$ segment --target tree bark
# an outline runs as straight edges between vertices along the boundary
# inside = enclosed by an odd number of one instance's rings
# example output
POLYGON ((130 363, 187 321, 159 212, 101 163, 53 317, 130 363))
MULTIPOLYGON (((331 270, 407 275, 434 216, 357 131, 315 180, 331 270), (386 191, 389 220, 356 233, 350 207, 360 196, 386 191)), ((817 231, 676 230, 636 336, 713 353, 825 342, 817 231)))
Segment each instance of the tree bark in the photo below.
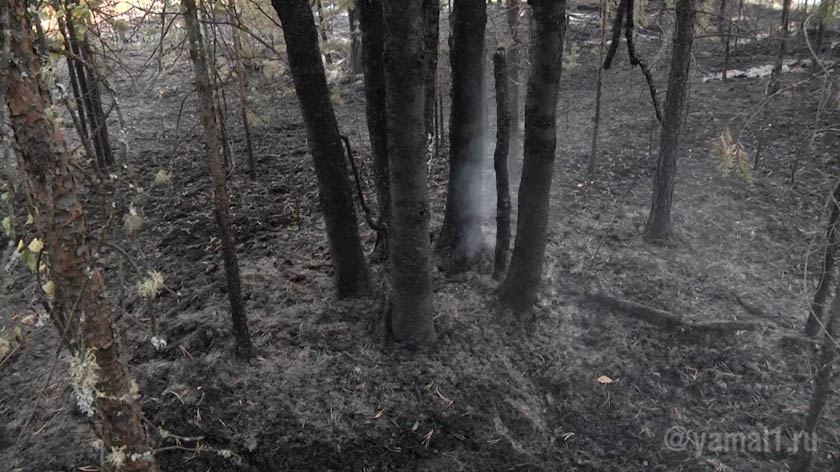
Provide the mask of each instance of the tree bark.
POLYGON ((348 10, 348 20, 351 36, 350 68, 351 74, 356 75, 363 73, 363 67, 361 47, 360 34, 357 28, 357 8, 351 6, 348 10))
POLYGON ((510 249, 510 218, 511 206, 508 169, 508 159, 510 144, 510 115, 508 95, 509 87, 505 48, 498 48, 493 56, 496 99, 497 129, 496 147, 494 153, 494 165, 496 180, 497 199, 496 220, 496 238, 493 276, 493 280, 500 280, 504 274, 507 268, 510 249))
POLYGON ((194 0, 182 0, 183 13, 189 38, 190 55, 194 71, 195 83, 199 95, 202 121, 210 176, 213 188, 215 213, 221 239, 227 286, 233 324, 233 330, 236 342, 236 354, 244 358, 251 357, 253 353, 241 291, 240 274, 230 222, 230 207, 222 159, 220 153, 221 145, 216 122, 216 113, 210 77, 199 25, 197 11, 194 0))
POLYGON ((318 25, 324 50, 324 56, 327 64, 332 64, 332 57, 329 51, 327 29, 326 20, 325 18, 322 4, 320 0, 315 0, 318 16, 318 25))
MULTIPOLYGON (((78 193, 78 187, 60 129, 47 115, 52 105, 49 90, 40 80, 41 74, 40 61, 35 52, 31 25, 25 0, 7 0, 0 5, 0 18, 8 15, 8 37, 5 30, 4 22, 0 20, 0 42, 8 38, 14 59, 0 65, 6 75, 5 103, 20 151, 20 167, 25 173, 31 200, 39 217, 37 223, 40 231, 45 237, 49 274, 55 285, 54 303, 51 316, 63 339, 68 340, 74 355, 96 365, 96 377, 89 380, 93 385, 77 386, 90 391, 91 402, 89 414, 94 431, 103 441, 105 454, 118 450, 125 452, 125 461, 119 471, 158 471, 145 429, 136 393, 133 389, 115 327, 112 305, 107 295, 101 271, 95 266, 92 249, 89 244, 84 212, 78 193)), ((102 470, 111 471, 117 468, 107 463, 102 465, 102 470)))
POLYGON ((524 161, 518 200, 518 216, 515 241, 509 270, 500 290, 501 302, 519 312, 523 312, 533 304, 540 281, 546 245, 551 185, 556 148, 556 117, 559 83, 562 70, 562 57, 566 25, 565 20, 566 2, 554 0, 532 0, 533 19, 531 34, 531 45, 530 72, 527 90, 525 114, 524 161))
MULTIPOLYGON (((817 427, 831 391, 833 365, 837 357, 838 341, 840 337, 840 296, 835 296, 830 311, 822 339, 820 353, 814 378, 814 389, 802 432, 805 436, 803 440, 810 441, 807 448, 801 443, 797 444, 799 451, 791 468, 791 472, 807 472, 811 464, 814 450, 818 442, 815 437, 817 427)), ((840 286, 835 289, 840 295, 840 286)))
POLYGON ((232 34, 234 53, 234 63, 237 80, 239 96, 240 114, 243 126, 244 135, 246 143, 246 148, 249 176, 252 180, 256 178, 256 164, 253 149, 249 122, 247 112, 247 77, 243 63, 242 54, 242 44, 239 30, 240 22, 240 18, 236 10, 236 0, 230 0, 229 5, 232 24, 231 30, 232 34))
POLYGON ((99 77, 95 68, 95 60, 88 38, 88 31, 79 37, 74 17, 72 13, 72 7, 78 4, 78 0, 65 0, 64 6, 67 38, 69 40, 70 50, 75 57, 72 61, 68 58, 68 68, 75 67, 76 77, 89 126, 90 138, 96 153, 97 166, 102 169, 114 162, 105 115, 102 106, 99 77))
POLYGON ((790 20, 791 0, 783 0, 782 24, 782 28, 778 51, 771 76, 767 91, 768 96, 778 92, 780 86, 779 81, 783 66, 783 61, 786 51, 786 47, 787 39, 790 27, 790 20))
POLYGON ((467 268, 480 253, 483 243, 481 229, 482 172, 485 149, 483 138, 485 117, 483 113, 484 69, 484 44, 485 26, 487 17, 485 0, 455 0, 452 13, 453 17, 452 44, 450 55, 452 78, 450 130, 450 167, 443 227, 436 243, 436 251, 448 262, 460 269, 467 268))
POLYGON ((513 165, 517 170, 514 174, 514 181, 518 181, 515 176, 521 173, 521 169, 518 163, 522 153, 522 137, 520 131, 520 120, 521 60, 524 47, 521 40, 519 32, 520 0, 507 0, 507 19, 511 41, 511 46, 508 50, 508 66, 510 113, 511 117, 510 128, 510 154, 512 158, 509 162, 509 166, 513 165))
POLYGON ((387 229, 390 225, 390 193, 388 159, 388 148, 386 132, 386 112, 385 75, 383 58, 385 39, 385 27, 382 12, 382 4, 380 0, 357 0, 362 38, 362 52, 364 67, 364 78, 366 105, 366 118, 372 154, 374 176, 379 212, 379 223, 387 229))
POLYGON ((691 53, 694 36, 695 11, 692 0, 676 0, 676 22, 670 72, 665 107, 665 114, 662 124, 660 150, 653 187, 652 204, 644 234, 644 239, 651 242, 668 238, 672 232, 671 211, 680 135, 687 96, 687 89, 691 59, 691 53))
POLYGON ((425 162, 424 111, 425 94, 424 85, 425 54, 423 15, 423 0, 406 0, 399 2, 383 1, 383 15, 386 28, 385 63, 387 134, 390 182, 392 191, 392 222, 390 242, 390 252, 392 279, 391 295, 392 307, 390 318, 392 334, 397 341, 416 346, 428 345, 435 339, 433 315, 429 229, 430 211, 425 162))
POLYGON ((601 0, 600 11, 601 16, 600 21, 600 32, 599 61, 596 79, 596 106, 593 127, 593 134, 587 170, 587 178, 592 179, 595 172, 595 166, 597 159, 598 142, 601 114, 601 101, 603 86, 603 66, 606 47, 606 41, 609 13, 609 2, 606 0, 601 0))
POLYGON ((426 51, 425 56, 426 60, 425 77, 425 106, 424 112, 425 134, 428 141, 434 134, 435 100, 436 94, 436 77, 438 58, 439 26, 440 8, 440 0, 423 0, 423 12, 425 24, 425 41, 426 51))
POLYGON ((273 0, 273 5, 282 24, 290 68, 307 132, 309 148, 313 158, 318 179, 321 202, 325 217, 337 289, 339 297, 361 296, 368 294, 371 286, 367 264, 363 254, 347 168, 346 158, 335 115, 330 101, 325 72, 318 48, 318 38, 313 16, 307 0, 273 0))
POLYGON ((807 336, 815 337, 821 331, 825 303, 829 295, 834 278, 838 247, 840 247, 840 236, 837 225, 840 218, 840 182, 838 182, 832 194, 829 204, 831 209, 826 234, 826 244, 820 280, 812 303, 805 328, 807 336))

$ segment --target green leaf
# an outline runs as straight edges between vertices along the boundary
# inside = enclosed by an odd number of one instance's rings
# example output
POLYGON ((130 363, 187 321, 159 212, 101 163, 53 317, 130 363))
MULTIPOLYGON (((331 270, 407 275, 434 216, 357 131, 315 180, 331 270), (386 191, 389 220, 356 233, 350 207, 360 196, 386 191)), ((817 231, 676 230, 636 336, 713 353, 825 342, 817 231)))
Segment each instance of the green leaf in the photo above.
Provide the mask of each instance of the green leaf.
POLYGON ((34 223, 34 218, 31 213, 29 213, 25 224, 30 225, 34 223))
POLYGON ((21 259, 30 269, 33 273, 37 270, 37 266, 38 254, 34 253, 27 248, 21 254, 21 259))
POLYGON ((2 221, 2 225, 3 231, 6 235, 7 236, 11 236, 12 234, 12 228, 11 226, 12 220, 10 216, 6 216, 2 221))
POLYGON ((47 295, 52 298, 55 294, 55 286, 54 282, 50 280, 45 283, 42 287, 42 288, 47 295))

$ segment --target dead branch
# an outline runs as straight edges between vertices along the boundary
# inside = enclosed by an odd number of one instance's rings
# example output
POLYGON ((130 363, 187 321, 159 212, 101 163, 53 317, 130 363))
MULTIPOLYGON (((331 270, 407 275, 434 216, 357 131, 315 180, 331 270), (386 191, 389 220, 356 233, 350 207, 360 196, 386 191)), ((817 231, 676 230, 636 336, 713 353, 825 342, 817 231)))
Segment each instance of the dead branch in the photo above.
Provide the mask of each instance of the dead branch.
POLYGON ((757 329, 759 325, 753 323, 739 322, 714 322, 699 324, 687 322, 678 315, 632 301, 616 298, 606 294, 596 292, 589 295, 593 300, 622 312, 632 317, 669 330, 722 333, 757 329))

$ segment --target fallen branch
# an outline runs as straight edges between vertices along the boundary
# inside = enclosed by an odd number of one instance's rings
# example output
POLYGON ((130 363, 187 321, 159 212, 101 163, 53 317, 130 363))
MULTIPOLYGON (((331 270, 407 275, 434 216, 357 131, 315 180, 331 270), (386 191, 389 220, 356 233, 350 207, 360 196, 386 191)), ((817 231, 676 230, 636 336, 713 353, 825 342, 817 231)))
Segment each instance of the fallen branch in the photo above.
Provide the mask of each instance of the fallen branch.
POLYGON ((739 322, 716 322, 696 324, 685 321, 678 315, 635 302, 617 298, 601 293, 593 293, 588 296, 600 303, 618 310, 635 318, 666 329, 673 330, 703 332, 715 332, 720 333, 758 329, 759 325, 753 323, 739 322))

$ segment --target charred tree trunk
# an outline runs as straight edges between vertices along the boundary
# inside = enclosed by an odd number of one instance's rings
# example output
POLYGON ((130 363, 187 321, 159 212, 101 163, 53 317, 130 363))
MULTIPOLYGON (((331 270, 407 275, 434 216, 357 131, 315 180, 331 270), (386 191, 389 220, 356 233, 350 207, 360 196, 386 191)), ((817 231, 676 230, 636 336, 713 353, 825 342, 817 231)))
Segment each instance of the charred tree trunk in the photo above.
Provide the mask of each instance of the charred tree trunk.
POLYGON ((508 169, 508 158, 510 143, 510 116, 508 94, 508 75, 505 48, 498 48, 493 56, 496 99, 497 129, 496 147, 494 153, 494 165, 496 180, 497 199, 496 220, 496 238, 493 276, 493 280, 500 280, 506 271, 509 257, 511 206, 508 169))
MULTIPOLYGON (((0 6, 0 42, 10 41, 9 49, 15 59, 0 65, 5 75, 5 101, 20 152, 20 167, 25 173, 31 200, 37 209, 39 230, 45 235, 49 275, 56 286, 51 316, 63 339, 68 341, 75 357, 95 364, 97 375, 76 388, 85 390, 91 400, 88 412, 94 430, 103 442, 106 453, 121 449, 125 454, 125 461, 119 471, 158 471, 152 448, 146 433, 136 394, 133 389, 115 327, 112 305, 106 294, 102 273, 95 265, 77 185, 63 138, 57 124, 50 120, 47 110, 53 105, 46 85, 40 82, 41 66, 33 45, 32 27, 24 0, 4 0, 0 6), (9 36, 6 33, 5 18, 7 15, 9 36)), ((101 470, 111 471, 117 469, 111 464, 104 463, 101 470)))
POLYGON ((246 145, 246 149, 249 175, 250 179, 256 179, 256 164, 253 149, 249 121, 247 111, 247 78, 242 57, 242 44, 239 29, 240 23, 240 19, 236 9, 236 0, 230 0, 229 5, 232 24, 231 30, 232 34, 234 53, 234 63, 238 86, 240 111, 246 145))
POLYGON ((840 182, 838 182, 833 192, 829 204, 831 209, 827 227, 826 244, 821 276, 811 307, 805 329, 806 335, 814 337, 821 331, 825 303, 829 295, 834 280, 837 251, 840 244, 840 234, 838 234, 838 221, 840 217, 840 182))
POLYGON ((603 66, 606 47, 606 41, 609 13, 609 6, 610 2, 606 0, 601 0, 600 11, 601 12, 600 25, 599 63, 597 72, 596 83, 596 106, 593 127, 593 135, 587 171, 587 178, 592 179, 595 172, 595 166, 597 159, 599 130, 601 117, 601 101, 603 86, 603 66))
MULTIPOLYGON (((811 399, 803 430, 804 436, 801 440, 810 442, 806 444, 797 444, 799 450, 795 461, 791 468, 791 472, 807 472, 810 468, 814 450, 817 444, 815 435, 818 424, 831 391, 833 365, 837 357, 838 341, 840 337, 840 296, 835 296, 829 313, 825 331, 822 338, 820 353, 814 380, 814 389, 811 399)), ((836 290, 840 295, 840 286, 836 290)))
POLYGON ((782 30, 780 35, 779 48, 768 87, 768 95, 772 95, 778 91, 780 86, 779 84, 780 76, 782 72, 784 57, 786 53, 786 47, 787 39, 790 27, 790 20, 791 0, 783 0, 782 25, 782 30))
MULTIPOLYGON (((385 39, 385 28, 382 12, 382 4, 380 0, 357 0, 357 6, 359 10, 362 39, 362 52, 364 67, 364 78, 366 105, 366 118, 372 154, 374 177, 379 209, 379 223, 386 228, 390 228, 390 198, 388 146, 386 132, 386 107, 384 62, 383 58, 385 39)), ((387 237, 386 239, 383 253, 387 254, 387 237)))
POLYGON ((452 46, 450 53, 452 76, 450 131, 450 164, 447 197, 443 226, 436 244, 436 251, 450 264, 460 269, 467 268, 482 250, 481 217, 481 197, 482 171, 485 151, 483 137, 485 116, 483 115, 484 51, 485 26, 487 17, 485 0, 455 0, 453 10, 452 46))
POLYGON ((426 67, 424 72, 425 78, 425 107, 424 112, 425 134, 428 141, 435 133, 434 127, 436 87, 436 79, 438 56, 440 0, 423 0, 423 12, 425 24, 425 45, 426 49, 425 58, 426 67))
POLYGON ((405 0, 400 2, 386 1, 382 3, 386 28, 385 58, 387 135, 392 203, 392 221, 390 243, 390 256, 392 272, 391 314, 390 319, 392 335, 399 341, 418 346, 429 345, 435 338, 433 315, 429 229, 430 208, 425 163, 424 110, 424 52, 423 0, 405 0))
MULTIPOLYGON (((510 113, 511 118, 510 127, 510 155, 513 159, 508 163, 514 165, 517 169, 516 175, 521 173, 519 160, 522 155, 522 137, 520 131, 520 122, 521 108, 520 104, 521 78, 521 60, 525 46, 522 43, 519 32, 520 0, 507 0, 507 19, 511 42, 511 46, 508 50, 508 66, 510 113)), ((518 182, 518 178, 513 179, 518 182)))
POLYGON ((532 0, 533 20, 532 24, 530 69, 525 108, 524 164, 518 199, 518 215, 515 242, 509 270, 500 290, 501 302, 519 312, 524 312, 533 304, 540 281, 546 245, 549 214, 550 193, 556 148, 556 115, 565 31, 566 1, 548 0, 532 0))
POLYGON ((644 239, 651 242, 668 238, 672 232, 671 211, 676 173, 677 155, 679 151, 679 137, 682 126, 687 93, 696 12, 693 5, 693 0, 676 0, 676 23, 673 44, 673 48, 665 107, 665 114, 662 124, 660 150, 653 187, 652 204, 645 230, 644 239))
POLYGON ((337 289, 339 297, 360 296, 368 293, 370 288, 370 277, 362 249, 347 169, 347 162, 336 119, 330 100, 324 67, 318 49, 318 39, 313 16, 307 0, 273 0, 273 5, 282 24, 290 67, 307 133, 309 148, 313 158, 318 179, 321 202, 325 218, 337 289))
POLYGON ((222 247, 227 285, 236 344, 236 351, 239 356, 245 358, 253 355, 253 349, 250 339, 242 294, 239 269, 230 222, 229 198, 226 186, 224 169, 220 153, 221 145, 216 122, 216 114, 210 77, 199 25, 197 11, 194 0, 182 0, 183 13, 189 38, 190 54, 195 76, 195 83, 199 96, 206 151, 208 156, 209 171, 213 189, 215 211, 222 247))
POLYGON ((362 51, 361 47, 360 34, 357 27, 357 7, 348 8, 348 19, 351 36, 350 70, 353 75, 357 75, 363 73, 362 51))

